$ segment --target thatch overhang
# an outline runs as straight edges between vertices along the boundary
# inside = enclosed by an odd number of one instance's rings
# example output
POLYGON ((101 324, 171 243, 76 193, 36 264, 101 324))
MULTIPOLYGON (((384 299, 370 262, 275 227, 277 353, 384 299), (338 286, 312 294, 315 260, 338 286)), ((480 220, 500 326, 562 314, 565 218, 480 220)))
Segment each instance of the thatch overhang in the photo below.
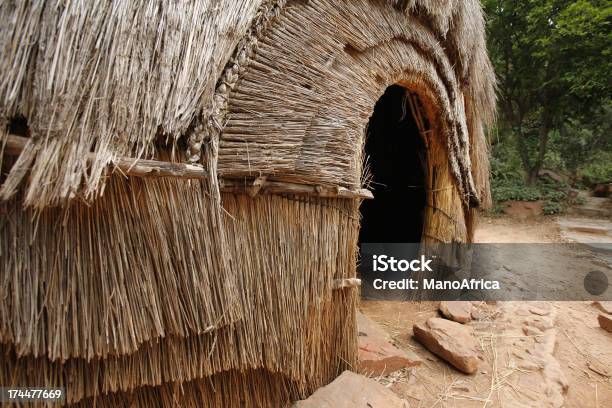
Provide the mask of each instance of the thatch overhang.
POLYGON ((359 189, 363 130, 375 102, 385 87, 410 75, 407 85, 433 95, 441 137, 447 143, 449 162, 464 200, 488 203, 488 181, 487 148, 483 128, 490 124, 494 113, 494 75, 486 53, 482 13, 478 1, 389 1, 390 8, 381 1, 322 2, 280 1, 222 1, 212 10, 207 1, 187 3, 178 14, 166 3, 113 2, 53 7, 37 1, 29 5, 3 2, 0 12, 5 22, 0 46, 3 50, 0 113, 5 127, 15 117, 27 118, 29 142, 1 188, 0 195, 6 200, 25 184, 24 205, 42 208, 74 199, 89 201, 101 193, 109 170, 126 158, 153 159, 170 149, 172 161, 200 162, 212 176, 220 175, 263 175, 359 189))

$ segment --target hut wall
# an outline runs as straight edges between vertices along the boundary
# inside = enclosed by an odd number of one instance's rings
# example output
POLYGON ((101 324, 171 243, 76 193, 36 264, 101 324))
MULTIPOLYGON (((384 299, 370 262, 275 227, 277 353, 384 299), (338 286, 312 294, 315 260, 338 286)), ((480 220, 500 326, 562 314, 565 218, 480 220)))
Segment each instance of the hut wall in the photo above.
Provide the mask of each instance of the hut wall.
MULTIPOLYGON (((108 343, 97 344, 106 354, 71 355, 60 360, 44 348, 35 354, 18 342, 11 346, 4 344, 0 349, 6 360, 0 372, 0 383, 18 386, 36 384, 67 387, 69 403, 88 397, 202 378, 230 370, 264 369, 271 373, 277 373, 292 383, 293 397, 305 396, 353 364, 356 353, 355 311, 357 295, 356 288, 333 289, 333 280, 355 277, 358 224, 358 203, 352 200, 270 196, 252 198, 245 195, 223 194, 223 204, 226 212, 224 229, 229 238, 227 263, 233 274, 229 286, 238 301, 237 310, 242 311, 239 322, 210 330, 203 328, 182 333, 162 325, 166 332, 128 349, 109 349, 108 343)), ((92 260, 81 266, 74 274, 62 275, 60 268, 51 269, 48 274, 63 282, 82 281, 110 276, 108 269, 116 265, 109 260, 118 257, 112 252, 123 247, 104 240, 116 238, 113 233, 93 235, 88 228, 82 240, 61 240, 51 247, 47 246, 52 229, 58 225, 42 217, 39 227, 46 231, 28 245, 28 240, 9 240, 15 230, 3 229, 4 242, 11 242, 10 260, 27 250, 32 254, 83 253, 81 245, 93 251, 92 260), (100 242, 94 247, 86 241, 86 237, 100 242)), ((72 211, 86 213, 66 218, 80 225, 98 225, 90 230, 112 231, 126 224, 125 218, 145 216, 128 206, 114 206, 111 197, 128 198, 122 189, 129 188, 147 203, 139 208, 156 208, 156 203, 145 193, 151 182, 137 183, 117 180, 109 184, 108 200, 98 200, 94 208, 80 207, 72 211)), ((37 315, 39 322, 53 321, 55 309, 40 300, 61 293, 53 285, 45 292, 24 280, 21 292, 38 302, 36 310, 28 310, 29 315, 37 315)), ((66 310, 79 309, 80 296, 88 295, 89 304, 101 306, 110 301, 104 291, 83 293, 77 290, 72 293, 76 305, 66 310)), ((57 340, 69 338, 75 329, 68 325, 58 325, 51 334, 57 340)), ((138 282, 138 274, 146 278, 141 269, 134 269, 135 276, 126 280, 134 290, 146 289, 146 281, 138 282)), ((162 306, 167 307, 184 299, 181 294, 155 299, 162 306)), ((179 269, 164 271, 166 277, 179 277, 199 271, 199 266, 183 272, 179 269)), ((101 326, 104 313, 87 312, 93 328, 101 326)), ((155 240, 164 239, 148 231, 137 233, 132 229, 129 236, 155 240)), ((110 341, 100 333, 85 333, 83 338, 110 341)), ((47 282, 47 276, 40 269, 33 270, 40 282, 47 282)), ((73 323, 85 321, 68 314, 61 320, 73 323)), ((27 215, 27 211, 18 206, 12 214, 27 215)), ((15 316, 6 316, 5 324, 15 322, 15 316)), ((38 330, 50 336, 46 325, 38 330)), ((125 331, 134 331, 133 326, 119 327, 125 331)), ((156 224, 151 218, 141 225, 156 224)), ((39 261, 41 257, 32 255, 28 259, 39 261)), ((144 254, 156 254, 156 251, 144 250, 144 254)), ((132 243, 125 242, 123 246, 132 247, 132 243)), ((119 311, 125 305, 114 305, 119 311)), ((225 316, 217 316, 216 324, 225 316)), ((147 268, 151 264, 141 259, 147 268)), ((220 271, 208 270, 212 275, 220 271)))
MULTIPOLYGON (((25 204, 38 208, 63 204, 74 198, 91 201, 101 193, 109 163, 118 156, 152 158, 159 149, 160 141, 174 143, 181 137, 189 138, 191 148, 205 140, 207 129, 199 120, 213 110, 213 95, 218 78, 239 42, 247 36, 254 20, 270 11, 272 1, 254 0, 196 0, 177 4, 163 0, 60 2, 52 6, 41 0, 23 3, 9 0, 0 3, 0 49, 2 53, 0 60, 0 128, 17 115, 23 115, 28 121, 30 141, 0 190, 0 197, 7 199, 23 184, 27 187, 23 198, 25 204), (90 153, 90 160, 83 160, 90 153)), ((0 142, 4 142, 4 132, 0 130, 0 142)))
POLYGON ((145 386, 130 392, 119 392, 86 399, 70 406, 87 408, 93 406, 101 408, 142 407, 167 407, 172 406, 205 408, 234 407, 267 407, 282 408, 290 405, 290 401, 298 397, 295 384, 280 375, 263 370, 248 370, 240 372, 232 370, 214 375, 208 378, 182 383, 168 383, 158 387, 145 386))
POLYGON ((19 355, 43 356, 53 361, 63 361, 70 358, 92 359, 133 353, 145 342, 167 336, 185 337, 194 333, 202 333, 233 323, 242 317, 234 274, 229 267, 224 231, 200 181, 123 179, 116 177, 108 183, 105 195, 91 205, 75 202, 67 208, 49 208, 40 212, 22 207, 21 195, 0 204, 0 267, 3 273, 0 283, 0 342, 11 344, 19 355))
POLYGON ((400 80, 399 84, 405 87, 407 103, 419 129, 420 136, 424 141, 426 152, 426 163, 425 180, 427 196, 424 217, 424 225, 422 237, 422 243, 429 244, 459 242, 471 242, 470 230, 474 220, 470 217, 472 210, 461 201, 461 193, 457 187, 448 157, 448 149, 443 137, 443 128, 440 124, 440 108, 432 97, 421 84, 400 80))

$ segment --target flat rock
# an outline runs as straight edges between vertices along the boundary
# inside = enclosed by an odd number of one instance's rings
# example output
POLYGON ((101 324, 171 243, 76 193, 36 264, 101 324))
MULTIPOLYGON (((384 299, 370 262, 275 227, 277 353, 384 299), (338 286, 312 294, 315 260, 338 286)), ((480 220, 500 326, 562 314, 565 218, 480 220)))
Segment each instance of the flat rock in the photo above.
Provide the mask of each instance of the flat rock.
POLYGON ((415 338, 421 343, 430 351, 448 362, 460 371, 470 374, 475 373, 478 367, 479 359, 478 343, 467 327, 455 322, 440 318, 432 317, 425 322, 414 324, 413 329, 415 338))
POLYGON ((527 325, 525 325, 522 327, 523 333, 527 336, 538 336, 542 335, 543 332, 539 329, 535 327, 527 325))
POLYGON ((534 305, 529 307, 528 310, 533 314, 541 316, 547 316, 551 314, 551 310, 550 306, 549 306, 541 304, 539 305, 534 305))
POLYGON ((554 327, 554 320, 552 317, 544 316, 532 316, 524 321, 525 325, 537 328, 541 331, 545 331, 554 327))
POLYGON ((405 408, 409 408, 408 402, 400 398, 390 390, 373 380, 364 376, 349 371, 345 371, 331 383, 319 389, 306 400, 299 401, 294 404, 294 408, 405 408))
POLYGON ((362 373, 380 375, 386 375, 392 372, 405 368, 416 366, 421 364, 421 359, 410 351, 400 349, 391 344, 389 337, 382 327, 366 316, 358 312, 357 315, 358 339, 358 371, 362 373))
POLYGON ((606 313, 611 314, 612 314, 612 301, 594 301, 592 304, 600 310, 606 313))
POLYGON ((472 310, 473 306, 471 302, 467 301, 441 301, 440 304, 439 309, 442 315, 447 318, 456 322, 462 323, 466 323, 472 320, 472 310))
POLYGON ((598 320, 600 327, 609 332, 612 332, 612 315, 604 314, 599 314, 598 319, 598 320))

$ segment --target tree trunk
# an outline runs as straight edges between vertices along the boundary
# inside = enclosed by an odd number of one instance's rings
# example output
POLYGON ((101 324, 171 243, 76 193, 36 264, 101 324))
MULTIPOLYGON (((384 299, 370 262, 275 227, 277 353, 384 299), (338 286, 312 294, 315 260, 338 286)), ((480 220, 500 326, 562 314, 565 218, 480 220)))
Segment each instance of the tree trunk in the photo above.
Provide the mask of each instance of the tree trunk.
POLYGON ((530 186, 536 182, 544 161, 549 135, 552 125, 552 115, 545 103, 542 113, 542 123, 539 134, 538 150, 536 159, 527 174, 526 184, 530 186))

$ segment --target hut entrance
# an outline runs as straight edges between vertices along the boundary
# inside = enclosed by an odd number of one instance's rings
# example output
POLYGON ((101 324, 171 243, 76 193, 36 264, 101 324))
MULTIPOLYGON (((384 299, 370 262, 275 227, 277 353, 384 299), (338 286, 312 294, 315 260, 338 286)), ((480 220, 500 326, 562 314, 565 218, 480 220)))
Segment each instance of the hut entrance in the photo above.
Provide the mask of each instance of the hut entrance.
POLYGON ((374 196, 374 200, 364 200, 361 206, 362 221, 359 239, 359 243, 420 243, 422 237, 426 199, 426 184, 425 180, 426 150, 408 101, 406 88, 396 85, 392 85, 386 89, 385 93, 377 102, 367 128, 365 151, 372 179, 371 186, 374 196))

